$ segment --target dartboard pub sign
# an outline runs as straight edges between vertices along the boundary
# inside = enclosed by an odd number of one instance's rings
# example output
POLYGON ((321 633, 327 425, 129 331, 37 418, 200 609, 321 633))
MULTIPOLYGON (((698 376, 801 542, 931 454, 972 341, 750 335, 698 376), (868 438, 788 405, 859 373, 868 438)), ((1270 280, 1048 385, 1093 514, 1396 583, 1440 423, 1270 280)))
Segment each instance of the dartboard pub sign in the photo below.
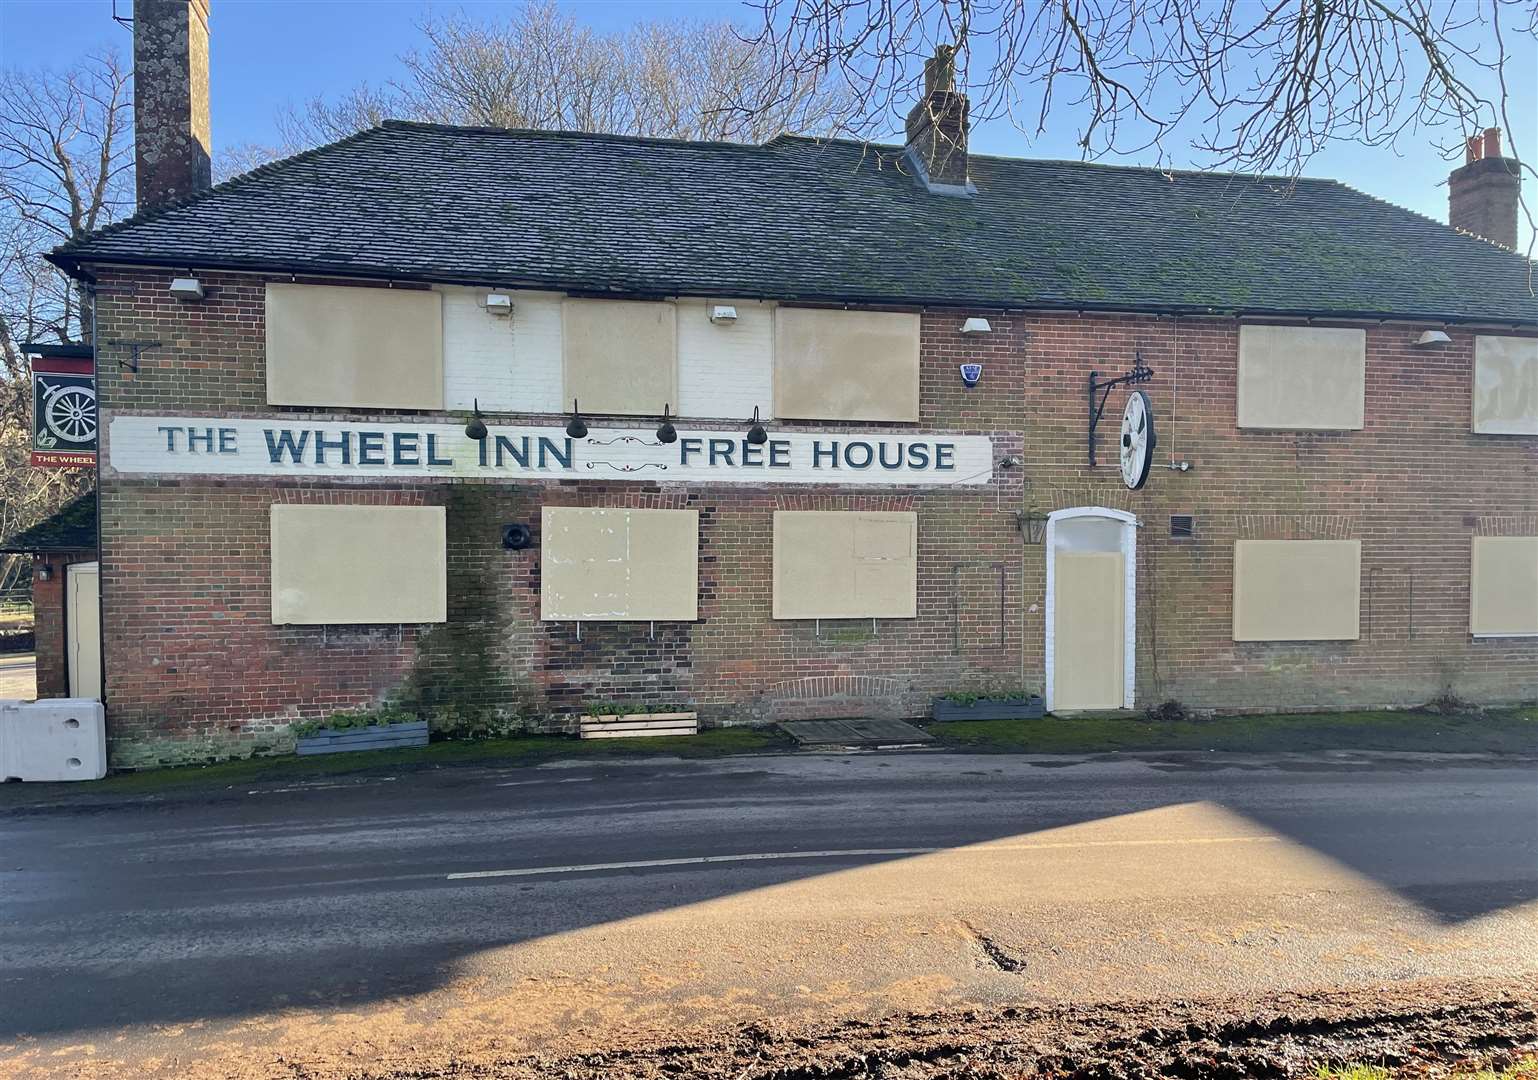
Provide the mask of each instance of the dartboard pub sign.
POLYGON ((60 468, 94 467, 96 461, 98 436, 97 403, 92 362, 89 358, 51 355, 44 352, 32 357, 33 393, 33 438, 31 461, 32 466, 60 468))

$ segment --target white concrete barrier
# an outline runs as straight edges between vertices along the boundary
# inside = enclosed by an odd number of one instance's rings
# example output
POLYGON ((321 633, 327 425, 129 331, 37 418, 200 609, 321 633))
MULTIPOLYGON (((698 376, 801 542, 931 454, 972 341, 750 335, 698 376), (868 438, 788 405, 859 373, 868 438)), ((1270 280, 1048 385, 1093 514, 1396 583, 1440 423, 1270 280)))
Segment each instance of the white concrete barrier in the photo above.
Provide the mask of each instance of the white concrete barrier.
POLYGON ((0 780, 42 781, 47 782, 100 779, 105 776, 107 761, 103 705, 95 699, 46 699, 33 702, 0 701, 0 780))

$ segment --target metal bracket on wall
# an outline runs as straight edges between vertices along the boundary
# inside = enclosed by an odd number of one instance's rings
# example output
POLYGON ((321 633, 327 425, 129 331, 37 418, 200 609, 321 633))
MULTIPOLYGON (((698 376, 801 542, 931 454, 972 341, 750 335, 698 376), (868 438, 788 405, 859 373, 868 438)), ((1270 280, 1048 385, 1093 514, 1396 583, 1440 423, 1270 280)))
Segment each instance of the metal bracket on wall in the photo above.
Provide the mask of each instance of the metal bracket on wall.
POLYGON ((1091 467, 1097 466, 1096 442, 1096 431, 1111 390, 1120 385, 1132 385, 1150 381, 1155 374, 1154 370, 1143 363, 1140 350, 1135 352, 1134 366, 1126 373, 1103 382, 1098 380, 1099 372, 1092 369, 1089 375, 1088 386, 1088 460, 1091 467), (1097 403, 1096 394, 1101 394, 1097 403))
POLYGON ((128 362, 118 357, 116 364, 134 373, 140 372, 140 365, 141 355, 144 350, 162 348, 162 342, 155 341, 111 340, 107 344, 129 349, 131 358, 128 362))

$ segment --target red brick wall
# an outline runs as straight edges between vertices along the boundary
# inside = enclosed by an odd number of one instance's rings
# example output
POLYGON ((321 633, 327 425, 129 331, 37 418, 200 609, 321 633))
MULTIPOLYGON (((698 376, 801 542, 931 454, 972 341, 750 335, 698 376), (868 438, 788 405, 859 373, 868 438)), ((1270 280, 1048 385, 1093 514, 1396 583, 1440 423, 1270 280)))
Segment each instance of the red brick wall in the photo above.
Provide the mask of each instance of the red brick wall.
MULTIPOLYGON (((129 480, 104 474, 101 492, 109 715, 119 761, 247 752, 280 744, 286 722, 376 700, 406 684, 438 711, 479 704, 541 719, 598 698, 696 704, 710 720, 751 721, 804 715, 918 713, 932 694, 962 687, 1043 684, 1045 566, 1042 547, 1027 545, 1015 527, 1015 511, 1101 504, 1139 514, 1137 657, 1139 703, 1175 697, 1201 707, 1254 708, 1421 702, 1448 687, 1465 698, 1495 700, 1538 697, 1538 641, 1468 637, 1468 538, 1476 532, 1538 534, 1538 440, 1469 434, 1472 334, 1454 328, 1452 345, 1426 351, 1409 347, 1422 327, 1369 327, 1365 431, 1342 433, 1241 433, 1234 428, 1238 328, 1231 320, 989 314, 994 333, 963 339, 963 312, 931 311, 922 320, 921 429, 993 436, 996 460, 1018 453, 1025 461, 983 489, 941 491, 553 483, 541 484, 129 480), (277 628, 269 624, 267 507, 276 500, 314 499, 440 502, 448 506, 450 623, 440 628, 277 628), (543 503, 691 507, 701 511, 700 622, 585 625, 539 623, 539 549, 504 551, 500 526, 520 520, 536 529, 543 503), (919 618, 814 624, 770 619, 772 511, 808 508, 912 508, 919 516, 919 618), (1236 537, 1337 536, 1363 539, 1362 640, 1350 643, 1243 645, 1230 640, 1232 545, 1236 537), (1121 373, 1139 348, 1158 376, 1148 385, 1161 438, 1155 461, 1190 460, 1187 474, 1157 468, 1143 492, 1127 492, 1111 465, 1122 394, 1113 394, 1101 435, 1102 469, 1087 468, 1085 445, 1087 372, 1121 373), (1169 540, 1170 513, 1195 515, 1194 540, 1169 540), (983 361, 982 385, 964 390, 955 366, 983 361)), ((135 375, 119 367, 107 345, 100 366, 104 419, 114 411, 351 415, 265 406, 260 280, 203 273, 208 300, 187 306, 165 295, 165 275, 102 270, 99 338, 163 340, 135 375)), ((777 429, 837 430, 839 425, 775 425, 777 429)))

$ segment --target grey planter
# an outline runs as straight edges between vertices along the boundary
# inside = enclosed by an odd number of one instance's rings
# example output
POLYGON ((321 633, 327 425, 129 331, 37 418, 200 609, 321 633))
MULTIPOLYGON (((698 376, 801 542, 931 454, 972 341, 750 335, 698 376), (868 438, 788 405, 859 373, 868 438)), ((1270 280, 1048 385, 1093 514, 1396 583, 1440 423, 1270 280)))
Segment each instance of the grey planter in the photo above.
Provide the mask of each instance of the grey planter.
POLYGON ((426 746, 429 740, 428 721, 422 721, 336 730, 324 729, 297 740, 296 751, 298 755, 308 755, 392 748, 426 746))
POLYGON ((1041 697, 1033 695, 1028 698, 1002 699, 982 699, 967 703, 956 702, 945 698, 935 699, 933 706, 934 721, 1036 719, 1045 716, 1044 704, 1041 697))

